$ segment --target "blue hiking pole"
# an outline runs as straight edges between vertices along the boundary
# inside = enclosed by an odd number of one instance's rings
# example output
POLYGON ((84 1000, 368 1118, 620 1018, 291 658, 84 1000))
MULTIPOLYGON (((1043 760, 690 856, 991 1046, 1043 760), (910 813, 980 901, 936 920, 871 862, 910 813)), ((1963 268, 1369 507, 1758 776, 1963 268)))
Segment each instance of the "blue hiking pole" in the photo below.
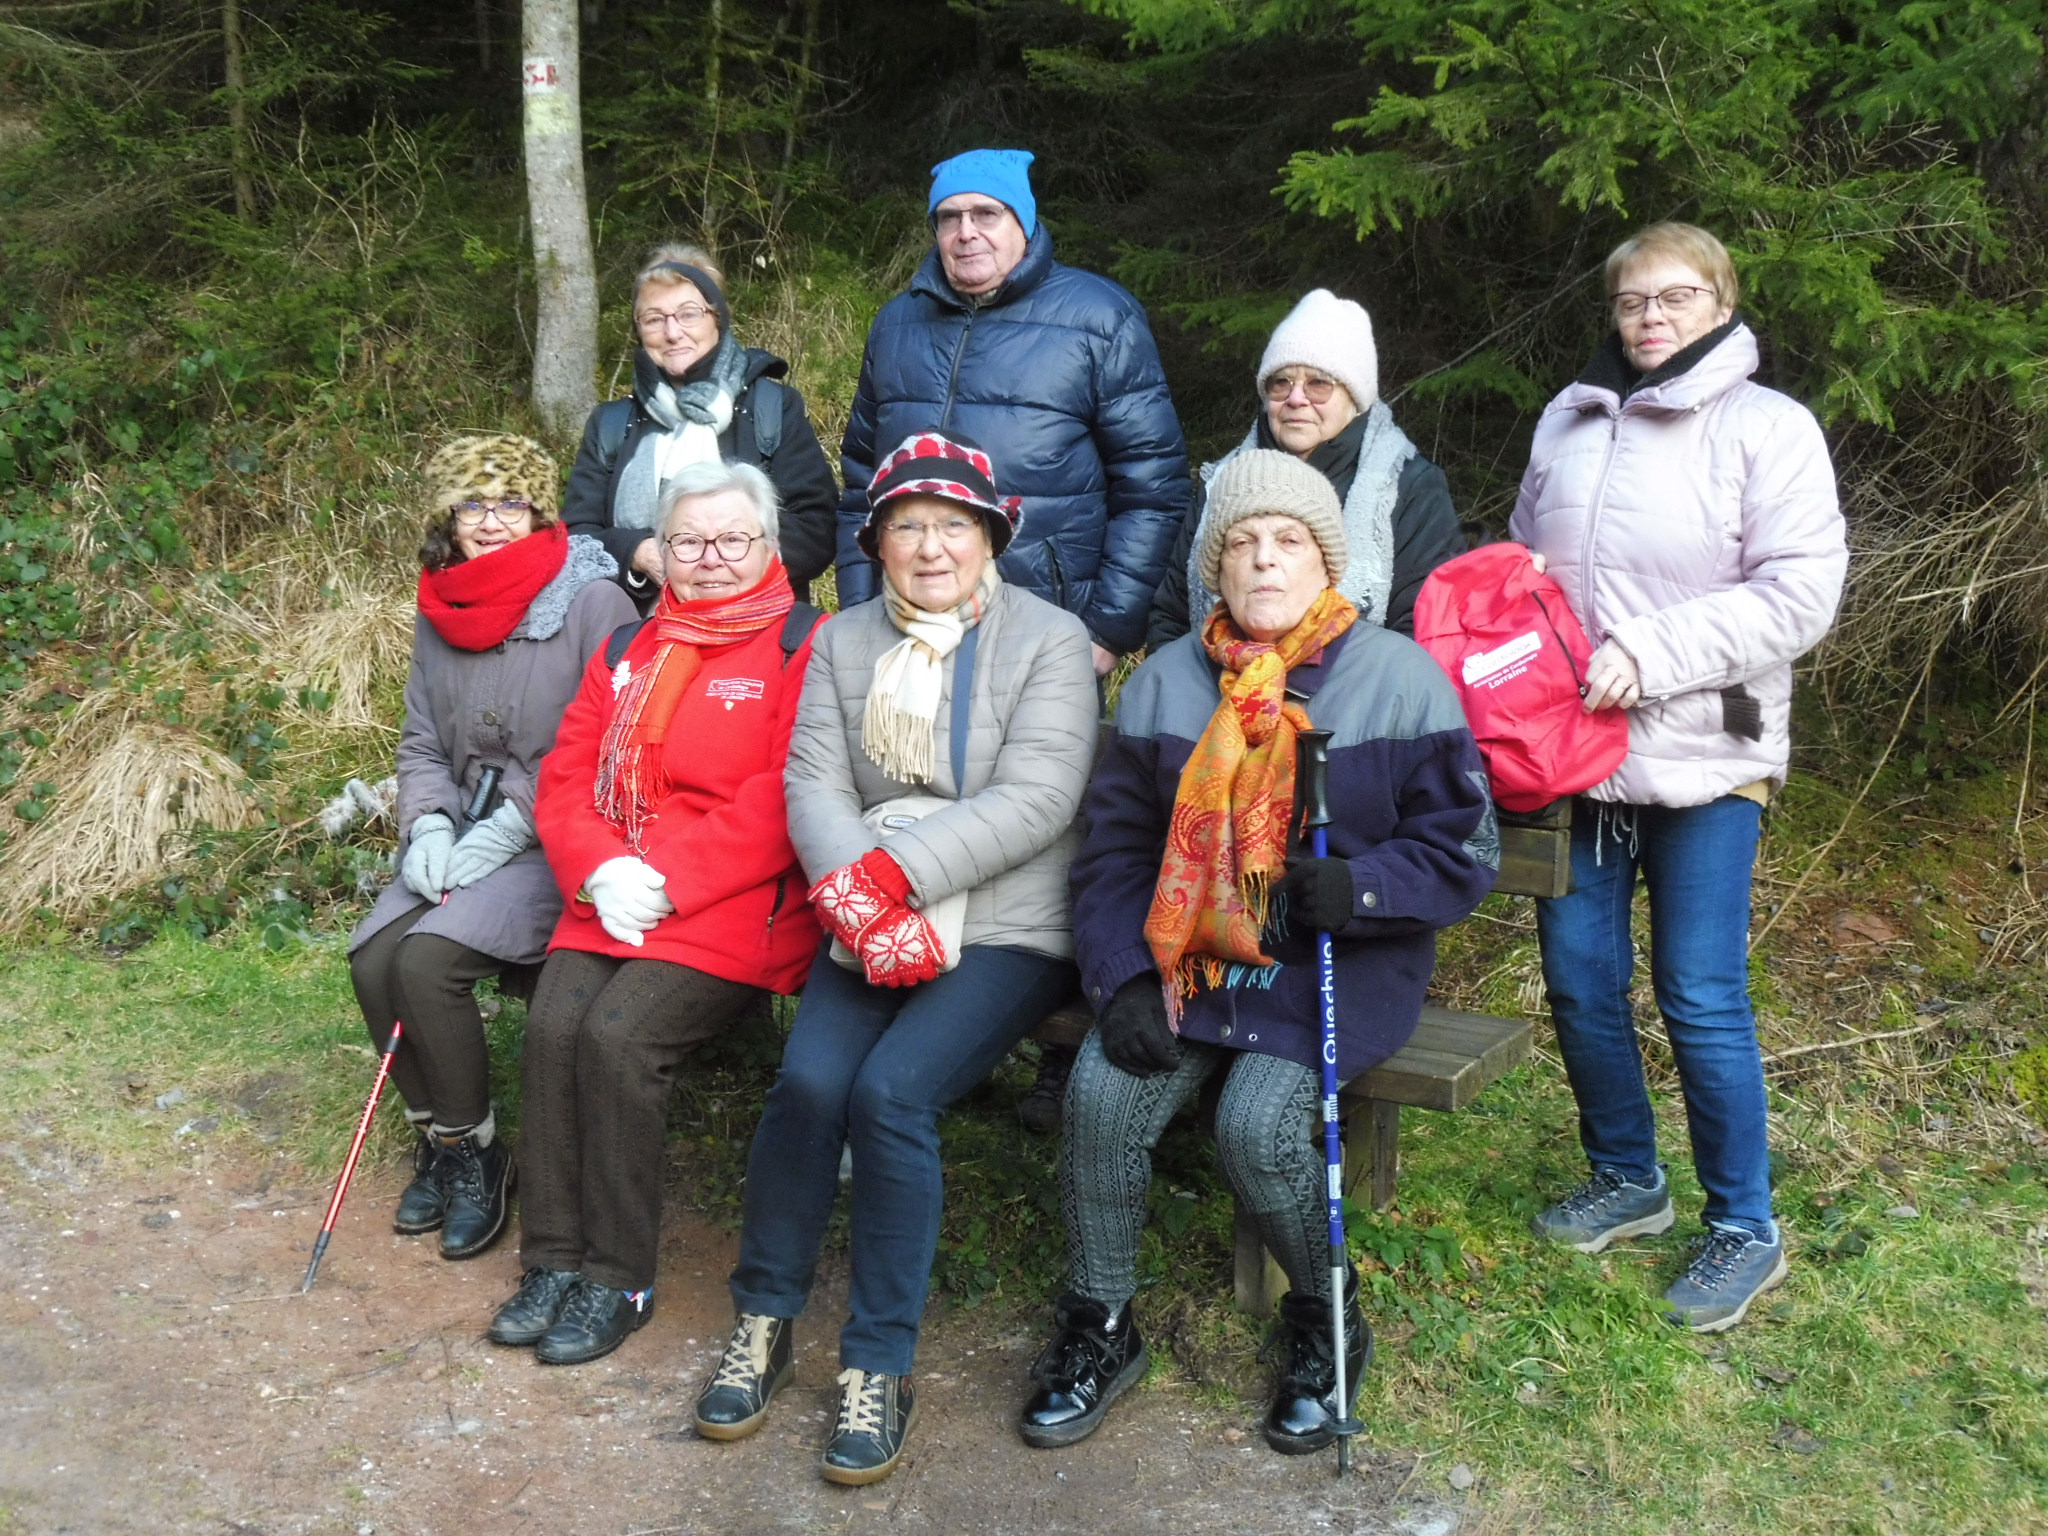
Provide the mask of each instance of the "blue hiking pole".
MULTIPOLYGON (((1322 1111, 1326 1168, 1326 1203, 1330 1252, 1330 1298, 1337 1412, 1336 1435, 1338 1476, 1346 1475, 1350 1468, 1349 1440, 1363 1429, 1352 1413, 1351 1398, 1356 1384, 1347 1381, 1347 1348, 1344 1301, 1349 1265, 1343 1218, 1343 1156, 1340 1132, 1334 961, 1330 932, 1319 929, 1317 939, 1321 1015, 1320 1048, 1323 1097, 1322 1111)), ((1328 755, 1331 732, 1305 729, 1296 736, 1302 826, 1314 857, 1328 857, 1328 755)))

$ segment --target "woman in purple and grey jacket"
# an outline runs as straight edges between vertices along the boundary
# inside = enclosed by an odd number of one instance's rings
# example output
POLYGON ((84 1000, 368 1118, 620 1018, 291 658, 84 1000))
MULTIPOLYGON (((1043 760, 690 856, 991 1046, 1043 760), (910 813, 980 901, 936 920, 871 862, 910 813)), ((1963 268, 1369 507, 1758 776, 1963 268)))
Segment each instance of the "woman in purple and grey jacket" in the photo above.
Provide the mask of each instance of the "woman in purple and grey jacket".
MULTIPOLYGON (((1040 1389, 1024 1409, 1019 1431, 1029 1445, 1066 1446, 1093 1432, 1114 1397, 1143 1377, 1147 1357, 1131 1308, 1154 1146, 1170 1120, 1214 1073, 1224 1073, 1215 1131, 1224 1175, 1294 1287, 1281 1303, 1282 1371, 1264 1436, 1289 1455, 1327 1446, 1351 1405, 1336 1402, 1320 1118, 1320 1004, 1314 933, 1332 932, 1340 1012, 1337 1070, 1349 1079, 1396 1052, 1415 1029, 1434 964, 1434 932, 1465 917, 1493 886, 1499 846, 1482 762, 1448 678, 1415 642, 1366 622, 1336 588, 1348 561, 1342 512, 1328 478, 1292 454, 1253 447, 1233 456, 1212 480, 1200 554, 1203 585, 1223 595, 1198 630, 1161 648, 1123 686, 1114 733, 1087 793, 1083 846, 1072 867, 1075 938, 1084 989, 1097 1015, 1067 1088, 1061 1182, 1072 1288, 1056 1305, 1057 1332, 1032 1371, 1040 1389), (1297 730, 1310 724, 1331 732, 1329 858, 1300 857, 1291 841, 1297 730)), ((1354 1392, 1371 1348, 1352 1279, 1346 1288, 1348 1379, 1354 1392)))

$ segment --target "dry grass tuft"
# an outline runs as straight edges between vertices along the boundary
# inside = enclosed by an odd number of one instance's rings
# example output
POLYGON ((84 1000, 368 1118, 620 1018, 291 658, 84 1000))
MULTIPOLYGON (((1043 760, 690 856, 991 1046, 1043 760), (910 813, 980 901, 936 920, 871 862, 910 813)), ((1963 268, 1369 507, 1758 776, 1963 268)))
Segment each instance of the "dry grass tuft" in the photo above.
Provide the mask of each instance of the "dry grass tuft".
POLYGON ((63 754, 77 765, 52 763, 50 776, 62 785, 50 814, 17 842, 0 873, 0 924, 17 923, 40 905, 74 917, 160 873, 181 852, 187 836, 203 825, 226 830, 247 825, 257 815, 240 767, 191 732, 143 723, 127 723, 96 753, 63 754))
POLYGON ((374 706, 379 681, 406 672, 413 641, 413 605, 397 592, 354 584, 337 586, 332 606, 300 618, 277 636, 276 658, 288 687, 316 687, 330 694, 329 718, 336 727, 356 729, 392 723, 380 718, 374 706))

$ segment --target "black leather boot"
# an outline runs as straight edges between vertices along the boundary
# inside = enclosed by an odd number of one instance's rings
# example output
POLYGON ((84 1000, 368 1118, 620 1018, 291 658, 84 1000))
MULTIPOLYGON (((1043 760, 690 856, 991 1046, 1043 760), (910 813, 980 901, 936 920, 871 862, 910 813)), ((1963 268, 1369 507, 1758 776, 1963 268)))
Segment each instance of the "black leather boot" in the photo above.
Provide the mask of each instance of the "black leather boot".
POLYGON ((1017 1116, 1026 1130, 1038 1135, 1049 1135, 1059 1131, 1062 1122, 1064 1094, 1076 1054, 1074 1048, 1048 1044, 1042 1047, 1037 1073, 1033 1085, 1017 1102, 1017 1116))
POLYGON ((1033 1447, 1054 1448, 1074 1444, 1098 1429, 1110 1402, 1145 1376, 1150 1359, 1136 1323, 1131 1303, 1126 1302, 1112 1325, 1107 1304, 1071 1292, 1055 1303, 1056 1333, 1030 1371, 1040 1390, 1028 1401, 1020 1417, 1019 1432, 1024 1441, 1033 1447))
POLYGON ((419 1132, 414 1152, 414 1177, 401 1196, 394 1214, 393 1229, 401 1235, 419 1235, 437 1230, 443 1225, 446 1199, 439 1172, 440 1150, 436 1140, 422 1128, 419 1132))
POLYGON ((553 1327, 569 1295, 581 1280, 580 1272, 551 1270, 543 1267, 529 1267, 524 1273, 515 1295, 499 1308, 487 1332, 488 1339, 499 1344, 516 1347, 535 1345, 553 1327))
POLYGON ((439 1138, 441 1178, 447 1199, 441 1231, 440 1252, 445 1259, 458 1260, 477 1256, 494 1244, 507 1228, 515 1174, 511 1152, 502 1139, 494 1139, 490 1145, 479 1147, 473 1133, 453 1138, 439 1138))
POLYGON ((848 1369, 840 1372, 841 1402, 835 1432, 823 1456, 822 1473, 826 1480, 840 1485, 861 1486, 881 1480, 894 1470, 916 1418, 916 1401, 910 1377, 848 1369))
POLYGON ((762 1425, 771 1397, 794 1377, 792 1320, 743 1313, 737 1320, 716 1371, 696 1401, 694 1424, 700 1436, 728 1442, 749 1436, 762 1425))
POLYGON ((1280 1369, 1274 1400, 1261 1426, 1268 1444, 1281 1454, 1305 1454, 1325 1448, 1335 1440, 1337 1422, 1350 1415, 1361 1379, 1372 1358, 1373 1338, 1358 1303, 1356 1272, 1347 1276, 1345 1313, 1346 1403, 1338 1406, 1329 1304, 1321 1299, 1292 1291, 1281 1298, 1279 1322, 1267 1350, 1278 1357, 1280 1369))
POLYGON ((536 1345, 536 1358, 543 1364, 568 1365, 585 1363, 609 1354, 652 1317, 652 1288, 629 1292, 609 1287, 585 1278, 570 1292, 553 1325, 536 1345))

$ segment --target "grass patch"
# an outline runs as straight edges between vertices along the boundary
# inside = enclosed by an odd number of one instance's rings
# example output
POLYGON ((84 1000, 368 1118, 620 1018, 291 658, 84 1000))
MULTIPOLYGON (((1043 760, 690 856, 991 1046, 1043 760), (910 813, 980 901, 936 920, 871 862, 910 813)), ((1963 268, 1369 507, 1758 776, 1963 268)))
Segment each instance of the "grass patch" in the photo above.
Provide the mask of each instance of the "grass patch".
MULTIPOLYGON (((1658 1296, 1686 1256, 1680 1233, 1590 1258, 1535 1245, 1527 1217, 1580 1173, 1570 1096, 1554 1063, 1541 1055, 1457 1117, 1409 1112, 1399 1205, 1353 1219, 1381 1349, 1362 1404, 1376 1446, 1421 1454, 1422 1484, 1466 1463, 1493 1512, 1612 1532, 2044 1532, 2048 1520, 2048 1148, 2000 1147, 1963 1114, 1983 1066, 1963 1048, 1923 1074, 1916 1114, 1851 1062, 1824 1085, 1783 1074, 1772 1081, 1779 1199, 1795 1261, 1791 1277, 1752 1324, 1720 1339, 1694 1340, 1662 1323, 1658 1296)), ((323 1174, 339 1163, 373 1068, 335 934, 278 951, 238 928, 204 941, 175 931, 123 957, 64 945, 8 949, 0 1031, 11 1065, 0 1084, 0 1137, 137 1172, 203 1152, 288 1156, 323 1174)), ((940 1295, 1035 1332, 1063 1270, 1054 1142, 1026 1136, 1012 1114, 1033 1065, 1015 1057, 944 1122, 949 1203, 934 1279, 940 1295)), ((1258 1322, 1229 1310, 1230 1212, 1209 1144, 1183 1119, 1162 1142, 1141 1261, 1142 1315, 1164 1365, 1219 1406, 1254 1414, 1266 1391, 1258 1322)), ((765 1009, 689 1073, 671 1124, 684 1200, 728 1220, 781 1033, 765 1009)), ((1513 912, 1499 913, 1496 963, 1459 962, 1474 991, 1506 1003, 1528 963, 1513 912)), ((493 1022, 494 1092, 515 1119, 521 1008, 506 1001, 493 1022)), ((1676 1103, 1661 1075, 1659 1105, 1681 1213, 1699 1211, 1676 1103)), ((395 1164, 404 1151, 398 1117, 384 1116, 371 1155, 395 1164)))

